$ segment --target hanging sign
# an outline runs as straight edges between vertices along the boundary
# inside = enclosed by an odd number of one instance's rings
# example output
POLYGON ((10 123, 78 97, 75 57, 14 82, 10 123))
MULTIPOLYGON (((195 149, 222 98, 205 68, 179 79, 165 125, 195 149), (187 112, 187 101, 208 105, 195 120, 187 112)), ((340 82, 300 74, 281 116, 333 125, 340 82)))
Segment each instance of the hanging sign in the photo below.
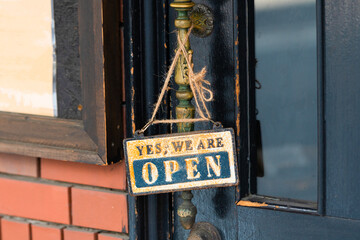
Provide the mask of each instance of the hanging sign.
POLYGON ((236 185, 238 181, 234 137, 233 129, 217 129, 209 131, 192 132, 176 134, 136 138, 124 140, 124 146, 126 158, 129 191, 131 195, 143 195, 166 192, 172 192, 186 190, 236 185))

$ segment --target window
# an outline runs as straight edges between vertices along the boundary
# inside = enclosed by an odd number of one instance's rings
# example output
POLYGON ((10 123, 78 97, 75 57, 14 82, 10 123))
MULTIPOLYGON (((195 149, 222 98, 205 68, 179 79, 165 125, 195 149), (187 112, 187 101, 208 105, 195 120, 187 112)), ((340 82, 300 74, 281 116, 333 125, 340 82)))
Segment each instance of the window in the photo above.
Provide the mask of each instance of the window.
POLYGON ((254 55, 256 59, 254 66, 254 91, 253 95, 254 103, 252 124, 253 148, 251 156, 251 171, 250 196, 247 200, 275 205, 280 205, 302 209, 316 209, 318 184, 317 180, 318 164, 318 106, 317 51, 317 27, 316 0, 278 1, 254 0, 254 55))
POLYGON ((121 4, 106 0, 102 1, 90 0, 69 1, 53 0, 55 27, 56 49, 56 86, 58 118, 16 113, 0 112, 0 151, 6 153, 13 153, 30 156, 72 161, 77 161, 98 164, 107 164, 120 161, 123 132, 123 113, 121 51, 121 4))

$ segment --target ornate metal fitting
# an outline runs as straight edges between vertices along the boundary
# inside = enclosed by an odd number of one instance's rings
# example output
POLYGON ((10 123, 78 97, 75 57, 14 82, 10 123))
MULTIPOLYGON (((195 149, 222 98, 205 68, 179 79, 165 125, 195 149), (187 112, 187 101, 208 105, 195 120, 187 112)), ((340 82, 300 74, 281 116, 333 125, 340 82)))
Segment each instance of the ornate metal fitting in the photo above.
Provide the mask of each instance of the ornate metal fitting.
POLYGON ((177 211, 178 216, 180 217, 180 221, 183 227, 183 228, 188 230, 191 229, 195 222, 196 214, 197 214, 197 210, 195 206, 191 201, 192 197, 193 199, 193 193, 192 195, 191 191, 185 191, 181 193, 181 197, 183 200, 182 204, 179 207, 177 211))
POLYGON ((189 14, 189 16, 191 20, 194 27, 192 34, 193 34, 198 37, 203 38, 207 37, 208 36, 212 33, 214 26, 214 17, 212 11, 208 6, 201 4, 196 4, 192 9, 189 14))
POLYGON ((196 4, 194 3, 190 0, 174 0, 174 2, 169 5, 177 10, 188 10, 194 6, 196 4))

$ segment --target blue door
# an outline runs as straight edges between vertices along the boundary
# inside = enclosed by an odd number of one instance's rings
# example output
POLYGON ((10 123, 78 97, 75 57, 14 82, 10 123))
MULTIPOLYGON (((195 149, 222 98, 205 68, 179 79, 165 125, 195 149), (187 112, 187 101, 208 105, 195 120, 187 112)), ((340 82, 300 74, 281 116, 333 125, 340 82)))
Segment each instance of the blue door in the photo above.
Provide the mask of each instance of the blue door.
MULTIPOLYGON (((201 38, 191 35, 190 40, 194 55, 194 67, 197 72, 204 66, 208 68, 207 78, 211 83, 215 98, 208 106, 214 120, 221 121, 224 127, 231 127, 235 130, 240 182, 237 187, 218 188, 192 191, 192 202, 197 208, 196 222, 209 222, 218 230, 222 240, 302 239, 360 239, 360 209, 358 205, 360 198, 360 40, 360 1, 351 0, 193 0, 197 4, 202 4, 210 8, 214 19, 214 29, 208 37, 201 38)), ((170 7, 171 0, 124 0, 124 20, 125 62, 127 102, 127 131, 130 136, 149 119, 162 84, 162 77, 170 64, 177 45, 174 23, 177 16, 176 11, 170 7)), ((182 227, 177 211, 182 201, 180 192, 129 198, 130 230, 132 239, 187 239, 190 232, 182 227)), ((163 104, 159 118, 170 118, 177 101, 174 94, 169 94, 163 104)), ((172 129, 163 125, 149 128, 149 135, 169 133, 172 129)), ((195 125, 196 130, 210 129, 211 125, 203 123, 195 125)))

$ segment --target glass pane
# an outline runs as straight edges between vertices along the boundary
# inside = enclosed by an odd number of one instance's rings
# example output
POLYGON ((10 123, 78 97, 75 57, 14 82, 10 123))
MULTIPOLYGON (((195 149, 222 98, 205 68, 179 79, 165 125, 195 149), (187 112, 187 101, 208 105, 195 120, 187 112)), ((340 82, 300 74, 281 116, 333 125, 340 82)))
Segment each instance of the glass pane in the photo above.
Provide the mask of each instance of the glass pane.
POLYGON ((56 103, 56 97, 54 71, 55 56, 54 55, 54 46, 55 42, 53 25, 52 0, 0 0, 0 111, 14 112, 40 115, 53 116, 57 116, 56 103))
POLYGON ((255 0, 255 29, 256 57, 258 61, 256 69, 256 78, 262 86, 256 93, 257 118, 260 122, 261 126, 262 147, 264 170, 264 177, 258 177, 258 194, 263 195, 313 201, 317 201, 317 60, 316 37, 316 0, 255 0))

